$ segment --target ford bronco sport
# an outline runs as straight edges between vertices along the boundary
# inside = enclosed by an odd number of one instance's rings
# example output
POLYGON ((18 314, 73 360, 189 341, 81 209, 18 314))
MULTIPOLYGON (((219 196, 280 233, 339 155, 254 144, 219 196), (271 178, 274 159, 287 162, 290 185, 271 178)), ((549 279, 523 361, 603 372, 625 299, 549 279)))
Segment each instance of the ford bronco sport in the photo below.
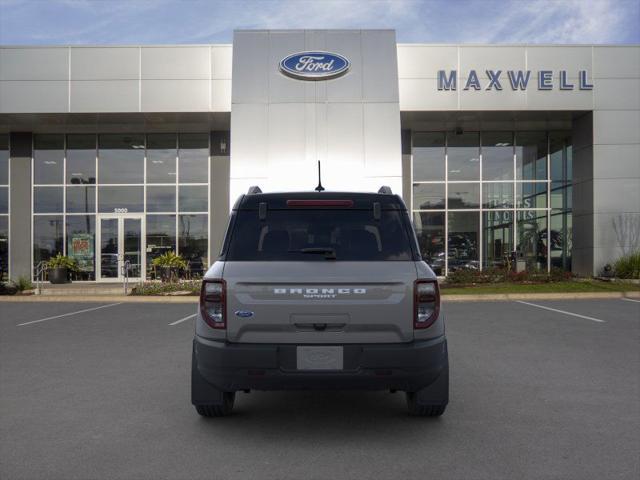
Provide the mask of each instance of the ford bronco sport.
POLYGON ((409 413, 422 416, 438 416, 444 413, 448 400, 449 378, 447 344, 436 276, 421 258, 406 207, 401 198, 384 186, 378 193, 263 193, 255 186, 240 197, 233 208, 220 257, 207 272, 203 280, 192 355, 192 402, 199 414, 205 416, 224 416, 232 411, 236 391, 303 389, 360 389, 405 391, 409 413))

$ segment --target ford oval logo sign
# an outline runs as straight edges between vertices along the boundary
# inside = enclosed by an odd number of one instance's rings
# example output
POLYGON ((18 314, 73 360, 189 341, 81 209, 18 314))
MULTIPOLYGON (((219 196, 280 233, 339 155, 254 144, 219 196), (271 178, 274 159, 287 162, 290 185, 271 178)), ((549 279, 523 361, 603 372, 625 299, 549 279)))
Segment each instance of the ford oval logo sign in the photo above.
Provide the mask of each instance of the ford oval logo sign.
POLYGON ((325 80, 338 77, 346 73, 350 67, 350 63, 348 59, 341 55, 333 53, 318 51, 302 52, 290 55, 281 60, 280 65, 280 71, 284 74, 293 78, 303 80, 325 80))
POLYGON ((240 310, 235 312, 235 315, 242 318, 248 318, 253 316, 255 312, 249 311, 240 310))

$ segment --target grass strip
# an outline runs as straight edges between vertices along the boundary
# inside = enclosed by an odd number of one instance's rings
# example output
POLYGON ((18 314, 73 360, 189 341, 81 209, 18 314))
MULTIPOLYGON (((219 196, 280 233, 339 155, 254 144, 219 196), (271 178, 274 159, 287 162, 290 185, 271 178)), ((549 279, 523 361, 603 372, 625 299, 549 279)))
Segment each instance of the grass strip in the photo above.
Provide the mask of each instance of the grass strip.
POLYGON ((605 282, 593 280, 594 281, 569 281, 542 283, 535 284, 503 283, 463 286, 441 286, 441 295, 486 294, 532 293, 562 293, 585 292, 617 292, 640 291, 640 285, 636 284, 620 282, 605 282))

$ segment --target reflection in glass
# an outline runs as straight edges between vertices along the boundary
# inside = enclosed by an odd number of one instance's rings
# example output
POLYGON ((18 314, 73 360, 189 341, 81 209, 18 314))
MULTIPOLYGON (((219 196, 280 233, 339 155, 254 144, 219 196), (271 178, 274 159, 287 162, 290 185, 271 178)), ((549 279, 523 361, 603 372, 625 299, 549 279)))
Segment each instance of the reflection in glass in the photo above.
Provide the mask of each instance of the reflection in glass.
POLYGON ((412 151, 413 159, 413 181, 432 181, 445 180, 445 137, 444 133, 434 132, 435 133, 416 133, 413 137, 413 147, 412 151))
POLYGON ((95 200, 95 186, 86 185, 82 186, 66 186, 66 213, 95 213, 96 209, 95 200))
POLYGON ((99 212, 104 213, 112 213, 121 209, 126 209, 127 212, 143 212, 144 190, 142 186, 106 187, 100 185, 98 193, 99 212))
POLYGON ((482 187, 483 191, 483 208, 487 209, 504 208, 513 208, 513 201, 514 203, 513 194, 514 196, 513 189, 514 191, 513 183, 493 182, 491 183, 483 183, 482 187))
POLYGON ((99 136, 98 168, 99 184, 122 184, 143 183, 144 179, 144 161, 145 149, 144 136, 137 134, 108 134, 99 136))
POLYGON ((448 189, 448 209, 475 209, 479 208, 480 202, 480 183, 457 183, 449 182, 448 189))
POLYGON ((118 218, 102 218, 100 221, 101 228, 100 235, 100 254, 101 270, 100 274, 101 278, 118 278, 119 274, 119 247, 118 218))
POLYGON ((413 184, 413 207, 415 210, 438 209, 445 209, 445 186, 444 182, 439 184, 413 184))
POLYGON ((460 134, 448 133, 447 138, 448 180, 480 180, 480 164, 479 137, 478 133, 464 133, 460 134))
POLYGON ((146 251, 147 259, 146 261, 148 278, 153 279, 160 278, 160 272, 156 272, 155 268, 152 264, 153 259, 168 252, 175 252, 176 248, 176 215, 146 215, 146 251))
POLYGON ((423 258, 431 267, 437 275, 443 275, 445 267, 445 212, 423 213, 419 213, 415 212, 413 216, 416 233, 421 254, 423 258))
POLYGON ((8 201, 9 191, 8 187, 0 187, 0 214, 4 214, 8 213, 8 201))
POLYGON ((532 271, 543 271, 547 269, 547 211, 524 210, 517 212, 517 242, 516 249, 517 255, 516 264, 516 270, 521 271, 525 270, 532 271))
POLYGON ((483 213, 483 236, 484 240, 483 259, 483 268, 495 267, 500 268, 506 265, 506 260, 513 250, 513 211, 491 211, 483 213))
POLYGON ((34 135, 34 142, 33 163, 34 171, 34 184, 63 184, 64 154, 64 135, 48 135, 34 135))
POLYGON ((0 217, 0 281, 4 281, 8 278, 9 256, 9 250, 8 221, 8 216, 4 215, 0 217))
POLYGON ((483 180, 513 180, 514 176, 514 155, 513 136, 512 132, 482 132, 482 158, 483 180))
POLYGON ((39 215, 33 217, 33 249, 34 269, 42 261, 48 260, 59 253, 64 254, 63 234, 64 224, 62 215, 39 215))
POLYGON ((547 174, 547 136, 546 132, 516 132, 516 178, 519 180, 546 180, 547 174))
POLYGON ((8 170, 9 160, 8 139, 8 135, 4 134, 0 134, 0 185, 8 185, 8 170))
POLYGON ((147 212, 176 212, 176 190, 175 186, 147 186, 147 212))
POLYGON ((571 212, 555 210, 551 210, 550 223, 550 244, 551 266, 565 270, 571 270, 572 252, 572 216, 571 212))
POLYGON ((208 177, 209 138, 208 133, 202 134, 179 134, 179 183, 208 183, 208 177))
POLYGON ((182 212, 208 212, 208 186, 179 186, 179 210, 182 212))
MULTIPOLYGON (((138 278, 141 276, 142 258, 142 250, 141 246, 142 242, 142 236, 141 219, 137 218, 123 218, 123 245, 124 249, 123 256, 123 262, 129 262, 128 269, 129 267, 129 277, 138 278)), ((127 265, 124 263, 123 267, 127 265)))
POLYGON ((535 183, 522 182, 524 183, 517 183, 516 194, 516 206, 519 208, 547 208, 547 182, 535 183))
POLYGON ((34 187, 34 213, 63 213, 63 187, 34 187))
POLYGON ((86 184, 96 184, 96 135, 75 134, 73 135, 67 135, 66 170, 67 183, 75 185, 86 184))
POLYGON ((449 272, 459 269, 479 269, 479 212, 448 212, 448 266, 449 272))
POLYGON ((552 182, 551 187, 552 188, 550 196, 551 208, 558 209, 572 209, 572 185, 568 185, 563 182, 552 182))
POLYGON ((179 215, 179 253, 188 263, 188 268, 191 274, 195 276, 202 276, 208 268, 208 217, 205 213, 204 215, 179 215))
POLYGON ((551 132, 549 136, 550 152, 549 151, 550 161, 550 180, 560 182, 571 182, 572 156, 571 136, 569 132, 551 132))
POLYGON ((147 183, 176 183, 176 171, 177 141, 176 134, 149 134, 147 137, 147 183))
POLYGON ((66 221, 67 256, 75 259, 78 266, 78 272, 72 273, 72 280, 95 280, 95 215, 68 215, 66 221))
MULTIPOLYGON (((447 201, 447 218, 451 243, 449 253, 451 271, 462 266, 476 268, 478 258, 476 254, 482 245, 482 264, 487 267, 501 264, 506 255, 515 251, 518 241, 527 247, 527 252, 514 267, 525 269, 527 264, 535 268, 537 263, 546 263, 545 249, 537 251, 531 239, 532 226, 542 230, 540 242, 546 246, 546 215, 550 207, 552 214, 550 235, 551 263, 564 268, 571 268, 572 144, 571 131, 490 132, 470 133, 413 132, 412 141, 413 167, 412 206, 416 230, 421 220, 419 210, 442 209, 441 195, 446 191, 447 201), (448 185, 435 183, 421 184, 421 181, 443 180, 442 159, 446 153, 449 161, 448 185), (482 184, 474 182, 478 179, 475 159, 478 149, 482 155, 482 184), (528 211, 517 214, 522 220, 518 223, 515 208, 528 211), (517 238, 519 226, 523 236, 517 238), (526 219, 533 215, 533 223, 526 219), (475 210, 468 213, 460 210, 475 210), (514 154, 516 167, 514 172, 514 154)), ((439 213, 427 212, 435 222, 439 213)), ((425 252, 424 240, 420 240, 421 248, 425 252)))

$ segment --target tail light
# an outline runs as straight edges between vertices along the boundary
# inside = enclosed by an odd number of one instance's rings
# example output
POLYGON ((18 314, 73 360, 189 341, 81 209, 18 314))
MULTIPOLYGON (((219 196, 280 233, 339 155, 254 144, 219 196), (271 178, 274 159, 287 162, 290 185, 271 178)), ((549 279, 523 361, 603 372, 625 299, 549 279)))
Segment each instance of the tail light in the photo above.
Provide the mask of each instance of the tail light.
POLYGON ((438 318, 440 307, 440 295, 437 280, 417 280, 414 285, 414 329, 424 329, 430 327, 438 318))
POLYGON ((203 318, 210 327, 217 329, 226 329, 226 283, 222 280, 203 280, 200 299, 200 311, 203 318))

